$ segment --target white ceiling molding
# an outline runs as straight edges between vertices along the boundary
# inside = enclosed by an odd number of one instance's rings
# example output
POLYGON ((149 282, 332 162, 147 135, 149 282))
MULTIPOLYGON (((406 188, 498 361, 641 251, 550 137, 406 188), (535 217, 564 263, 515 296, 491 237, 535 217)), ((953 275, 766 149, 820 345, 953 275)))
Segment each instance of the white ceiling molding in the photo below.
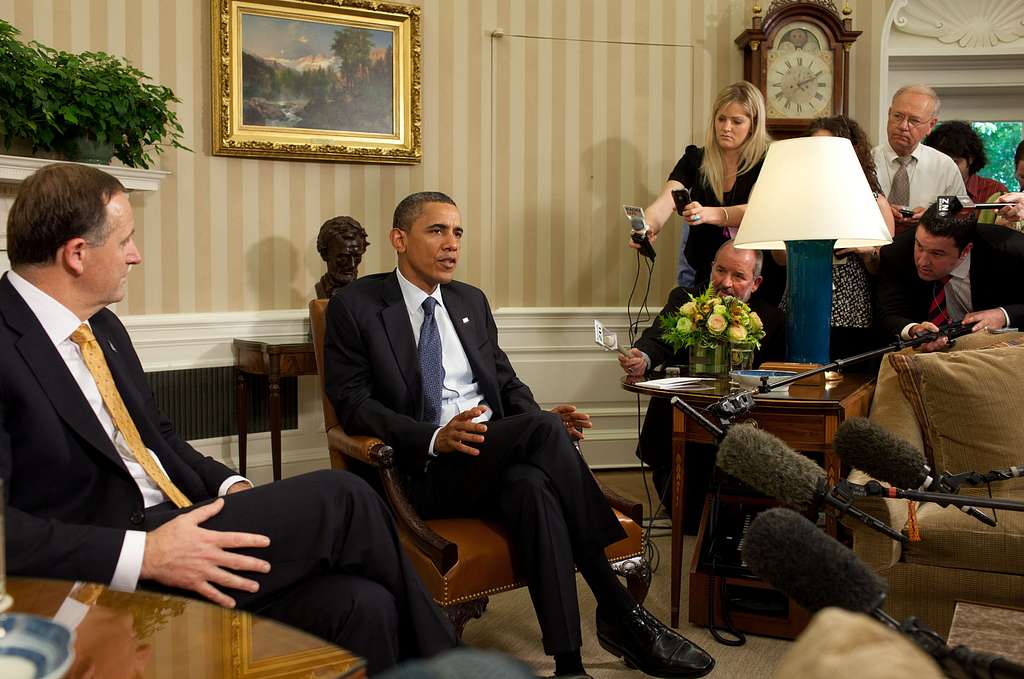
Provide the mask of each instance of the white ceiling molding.
POLYGON ((969 50, 987 50, 994 48, 1010 46, 1024 52, 1024 4, 1018 0, 976 0, 970 3, 959 0, 912 0, 898 10, 893 21, 894 30, 909 35, 932 39, 942 44, 969 50))

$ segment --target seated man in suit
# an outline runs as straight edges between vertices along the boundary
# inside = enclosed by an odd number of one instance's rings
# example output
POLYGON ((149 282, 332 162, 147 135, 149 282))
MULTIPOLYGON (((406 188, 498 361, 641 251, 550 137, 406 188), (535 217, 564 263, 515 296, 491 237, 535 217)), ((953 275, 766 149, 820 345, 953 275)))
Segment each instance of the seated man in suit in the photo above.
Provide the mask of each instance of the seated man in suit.
POLYGON ((116 589, 133 590, 138 585, 205 597, 218 604, 258 612, 306 630, 365 656, 373 673, 407 656, 428 656, 455 646, 454 632, 403 555, 393 519, 374 491, 354 475, 332 471, 317 472, 257 487, 182 441, 158 409, 127 331, 107 306, 123 299, 128 272, 142 261, 135 244, 132 209, 123 186, 112 175, 84 165, 58 164, 42 168, 23 182, 9 214, 7 237, 12 268, 0 281, 0 472, 6 494, 7 565, 10 573, 105 583, 116 589))
POLYGON ((424 518, 493 515, 508 528, 523 569, 542 632, 545 652, 555 657, 556 675, 577 675, 583 672, 580 650, 582 643, 574 564, 592 589, 598 602, 597 627, 600 644, 648 674, 664 677, 703 676, 715 663, 705 652, 660 623, 622 588, 604 555, 604 548, 625 536, 588 467, 571 442, 577 426, 590 427, 589 418, 568 405, 543 413, 498 344, 496 327, 487 300, 478 288, 453 280, 464 230, 459 210, 448 195, 429 192, 410 195, 396 207, 390 238, 399 262, 395 272, 365 276, 336 293, 328 305, 325 355, 326 389, 346 432, 383 437, 395 446, 400 471, 416 509, 424 518))
MULTIPOLYGON (((880 278, 878 286, 878 320, 881 330, 889 335, 899 335, 905 339, 935 330, 947 322, 971 323, 974 332, 1007 327, 1021 327, 1024 322, 1024 289, 1019 280, 1019 272, 1024 270, 1024 234, 999 226, 977 223, 977 211, 964 211, 952 216, 940 216, 935 203, 923 214, 916 229, 899 234, 880 251, 880 278)), ((921 346, 925 352, 940 349, 949 343, 945 337, 921 346)))
MULTIPOLYGON (((735 296, 748 303, 761 319, 765 332, 760 348, 755 352, 754 363, 785 359, 785 327, 783 313, 775 306, 754 295, 761 283, 762 250, 736 249, 731 239, 720 245, 711 268, 711 285, 718 296, 735 296)), ((668 398, 651 398, 640 434, 637 456, 651 467, 655 488, 665 508, 671 510, 671 461, 672 407, 668 398)), ((666 305, 629 351, 629 356, 618 355, 620 365, 628 375, 641 375, 660 365, 685 365, 688 361, 688 350, 674 351, 671 345, 662 340, 661 317, 678 311, 690 298, 690 294, 698 295, 701 290, 678 287, 670 292, 666 305)), ((690 532, 695 533, 696 523, 700 519, 707 479, 714 466, 714 455, 687 456, 688 473, 685 497, 694 504, 685 511, 690 532)))

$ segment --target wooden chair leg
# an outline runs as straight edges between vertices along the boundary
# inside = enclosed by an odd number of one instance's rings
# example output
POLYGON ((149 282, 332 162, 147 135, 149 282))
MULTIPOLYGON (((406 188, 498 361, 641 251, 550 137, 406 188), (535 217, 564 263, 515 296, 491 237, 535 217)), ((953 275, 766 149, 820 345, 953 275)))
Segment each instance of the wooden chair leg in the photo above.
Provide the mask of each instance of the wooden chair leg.
POLYGON ((629 592, 638 603, 643 604, 649 589, 652 576, 646 558, 641 556, 613 563, 612 567, 616 574, 624 578, 629 592))
POLYGON ((457 638, 461 639, 465 626, 469 620, 476 618, 480 618, 484 612, 490 599, 487 596, 465 602, 450 605, 444 608, 455 630, 457 638))

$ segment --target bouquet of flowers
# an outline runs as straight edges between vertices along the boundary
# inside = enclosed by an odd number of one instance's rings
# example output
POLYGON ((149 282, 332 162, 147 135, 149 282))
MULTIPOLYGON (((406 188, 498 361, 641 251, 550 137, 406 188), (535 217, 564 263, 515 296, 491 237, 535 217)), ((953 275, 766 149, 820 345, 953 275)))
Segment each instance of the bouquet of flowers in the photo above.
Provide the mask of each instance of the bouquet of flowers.
POLYGON ((690 295, 690 300, 681 306, 678 312, 664 315, 661 319, 662 339, 672 346, 675 351, 692 346, 712 347, 716 345, 729 343, 757 349, 765 334, 762 322, 756 312, 751 311, 746 303, 734 296, 717 297, 711 285, 699 296, 690 295))

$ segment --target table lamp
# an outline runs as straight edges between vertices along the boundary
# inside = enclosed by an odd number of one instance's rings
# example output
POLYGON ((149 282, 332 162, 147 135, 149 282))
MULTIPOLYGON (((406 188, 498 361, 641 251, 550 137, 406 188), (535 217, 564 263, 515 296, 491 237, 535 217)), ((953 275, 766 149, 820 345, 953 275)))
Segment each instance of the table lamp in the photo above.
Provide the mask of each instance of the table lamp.
POLYGON ((831 312, 833 249, 885 245, 892 240, 850 141, 841 137, 806 137, 774 142, 770 146, 734 242, 737 248, 787 250, 787 361, 824 364, 830 362, 829 344, 831 312))

